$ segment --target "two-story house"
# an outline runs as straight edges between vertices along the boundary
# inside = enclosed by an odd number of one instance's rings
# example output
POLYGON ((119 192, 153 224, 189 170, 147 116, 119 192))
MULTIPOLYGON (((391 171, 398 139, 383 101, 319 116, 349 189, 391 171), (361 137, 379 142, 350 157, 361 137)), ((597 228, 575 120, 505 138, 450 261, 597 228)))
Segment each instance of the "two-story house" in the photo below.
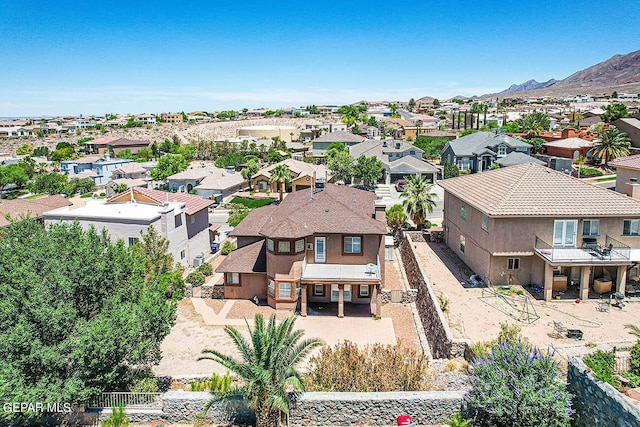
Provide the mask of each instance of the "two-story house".
POLYGON ((602 284, 616 285, 615 289, 624 293, 628 273, 638 277, 636 264, 640 259, 640 201, 532 163, 528 163, 441 181, 440 186, 445 190, 443 228, 446 243, 469 267, 492 285, 521 284, 534 284, 544 289, 544 300, 550 300, 573 283, 580 299, 588 299, 590 287, 599 285, 597 290, 602 292, 602 284))
POLYGON ((411 176, 419 176, 426 177, 430 182, 435 184, 437 179, 438 169, 435 165, 423 160, 423 150, 410 143, 398 140, 368 140, 353 146, 349 150, 351 154, 355 159, 363 155, 367 157, 374 157, 381 161, 384 167, 385 174, 383 179, 386 184, 394 184, 399 181, 407 178, 411 176))
POLYGON ((113 241, 120 239, 129 245, 135 244, 150 225, 163 237, 169 241, 168 251, 173 255, 175 261, 185 265, 193 265, 194 258, 210 251, 210 239, 208 215, 208 207, 212 202, 198 196, 181 193, 169 193, 161 191, 137 187, 105 200, 94 200, 88 199, 85 205, 80 207, 64 207, 43 213, 45 225, 60 222, 70 223, 76 221, 85 229, 93 226, 98 231, 106 229, 113 241))
POLYGON ((215 200, 218 204, 222 203, 222 199, 242 189, 246 182, 239 171, 216 168, 213 163, 203 162, 193 162, 189 168, 183 171, 168 177, 167 180, 169 190, 175 192, 191 192, 208 199, 215 200))
POLYGON ((332 143, 342 143, 346 148, 362 142, 366 139, 361 136, 345 131, 332 131, 334 132, 327 133, 313 140, 310 152, 311 152, 312 156, 320 161, 323 161, 327 150, 332 143))
POLYGON ((128 159, 111 158, 109 154, 107 153, 102 156, 87 156, 81 157, 75 160, 60 161, 60 170, 71 178, 75 175, 83 174, 84 172, 88 172, 90 177, 95 181, 96 185, 103 185, 110 181, 113 171, 125 165, 134 162, 128 159))
POLYGON ((380 316, 380 291, 384 284, 384 252, 386 228, 384 221, 384 205, 377 205, 375 193, 329 183, 322 191, 301 191, 292 193, 278 205, 269 205, 252 211, 229 235, 237 238, 238 248, 229 254, 215 271, 224 273, 225 298, 266 298, 270 306, 279 309, 299 309, 303 316, 307 315, 309 305, 337 303, 337 316, 344 317, 345 304, 369 304, 372 315, 380 316))
POLYGON ((449 142, 445 146, 441 155, 441 164, 447 162, 458 167, 460 171, 482 172, 489 169, 491 165, 499 159, 514 151, 523 153, 529 155, 531 146, 527 143, 515 138, 506 135, 500 131, 494 132, 476 132, 449 142))
POLYGON ((281 183, 271 182, 272 172, 278 166, 283 165, 289 170, 293 179, 285 184, 284 192, 288 193, 310 188, 315 187, 317 181, 325 181, 331 178, 328 171, 324 165, 317 165, 293 159, 286 159, 286 160, 273 164, 259 171, 251 177, 251 188, 255 191, 264 192, 268 191, 275 194, 279 192, 281 183))

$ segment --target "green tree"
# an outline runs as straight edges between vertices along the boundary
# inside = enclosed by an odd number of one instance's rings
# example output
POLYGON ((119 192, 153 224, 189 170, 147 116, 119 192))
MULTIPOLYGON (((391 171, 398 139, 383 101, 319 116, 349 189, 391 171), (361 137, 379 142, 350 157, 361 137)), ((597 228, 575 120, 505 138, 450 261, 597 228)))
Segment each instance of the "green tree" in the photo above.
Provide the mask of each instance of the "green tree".
POLYGON ((616 99, 618 98, 618 94, 617 91, 614 91, 611 96, 611 98, 616 99))
POLYGON ((166 180, 168 176, 178 173, 187 169, 189 163, 181 154, 167 154, 159 159, 157 166, 150 170, 150 175, 153 180, 166 180))
POLYGON ((230 153, 218 158, 215 162, 215 166, 219 168, 226 168, 230 166, 239 167, 239 165, 245 163, 245 157, 240 154, 236 153, 230 153))
POLYGON ((527 142, 530 146, 531 144, 531 152, 532 154, 536 154, 540 153, 544 145, 547 141, 541 138, 532 138, 528 140, 524 140, 524 142, 527 142))
POLYGON ((501 129, 509 133, 516 133, 520 132, 520 125, 516 122, 512 122, 508 123, 504 123, 501 129))
POLYGON ((356 161, 354 167, 354 176, 362 180, 365 185, 374 185, 377 181, 383 177, 384 169, 383 163, 375 157, 368 157, 361 155, 356 161))
POLYGON ((33 157, 48 157, 50 152, 48 148, 44 146, 39 147, 35 148, 32 154, 33 157))
POLYGON ((139 149, 135 155, 135 160, 138 161, 145 162, 150 160, 154 158, 154 153, 152 149, 148 147, 144 147, 144 148, 139 149))
POLYGON ((52 161, 62 161, 70 159, 74 157, 75 153, 74 149, 71 147, 66 147, 64 148, 57 149, 51 154, 50 159, 52 161))
POLYGON ((441 105, 440 101, 436 98, 435 98, 432 103, 435 108, 436 106, 436 108, 441 106, 441 105))
POLYGON ((64 192, 69 195, 72 195, 77 193, 82 194, 92 192, 96 190, 96 186, 94 180, 90 178, 71 178, 68 182, 65 188, 64 192))
POLYGON ((33 153, 34 149, 33 145, 28 144, 24 144, 17 148, 16 153, 18 155, 30 155, 33 153))
POLYGON ((411 98, 408 102, 408 104, 407 105, 410 112, 414 112, 413 111, 416 105, 416 102, 414 98, 411 98))
POLYGON ((458 177, 460 174, 459 168, 455 165, 452 164, 445 160, 443 166, 443 173, 444 179, 458 177))
POLYGON ((178 146, 177 151, 176 149, 176 154, 181 154, 187 161, 191 161, 195 159, 196 151, 196 147, 193 145, 189 144, 185 144, 185 145, 178 146))
POLYGON ((235 227, 252 211, 248 207, 243 204, 237 203, 232 203, 228 205, 229 216, 228 216, 227 222, 231 227, 235 227))
POLYGON ((260 169, 255 159, 249 159, 246 167, 242 169, 241 173, 242 177, 246 180, 249 187, 251 186, 251 182, 250 181, 252 176, 256 174, 260 169))
POLYGON ((0 189, 12 184, 20 188, 29 180, 29 177, 23 168, 19 165, 15 164, 13 164, 6 166, 0 166, 0 189))
POLYGON ((614 103, 603 107, 605 113, 601 117, 602 120, 607 123, 611 123, 618 119, 628 117, 628 113, 627 108, 625 104, 618 103, 614 103))
POLYGON ((119 194, 123 193, 129 189, 129 188, 126 183, 122 183, 118 184, 112 184, 111 188, 112 188, 115 194, 119 194))
POLYGON ((291 172, 286 165, 277 165, 271 172, 270 182, 274 183, 278 186, 279 192, 279 200, 282 201, 283 199, 283 195, 286 183, 291 182, 293 178, 291 172))
POLYGON ((36 193, 61 194, 65 190, 67 183, 67 176, 52 172, 38 174, 35 178, 34 181, 28 185, 31 192, 36 193))
MULTIPOLYGON (((335 179, 339 181, 341 180, 346 182, 351 180, 354 175, 354 158, 345 150, 335 151, 331 156, 327 155, 327 167, 332 173, 335 179)), ((340 146, 344 147, 341 143, 340 146)))
POLYGON ((391 230, 393 234, 396 241, 400 240, 399 239, 402 228, 406 226, 407 222, 407 215, 405 214, 403 206, 400 204, 396 204, 388 208, 386 212, 386 221, 387 225, 391 230))
POLYGON ((327 159, 331 158, 331 157, 340 152, 348 152, 348 150, 344 144, 345 143, 337 142, 332 142, 327 149, 326 154, 327 159))
POLYGON ((136 156, 132 153, 131 149, 127 149, 129 148, 121 150, 117 153, 116 157, 120 159, 130 159, 132 160, 136 158, 136 156))
POLYGON ((426 178, 416 176, 412 176, 407 180, 400 197, 404 198, 402 205, 405 209, 411 219, 418 228, 425 222, 427 213, 431 213, 436 205, 437 194, 430 191, 433 189, 433 184, 428 183, 426 178))
POLYGON ((534 112, 529 114, 523 115, 519 122, 521 128, 528 138, 536 137, 541 133, 549 130, 550 125, 550 121, 549 117, 545 114, 541 112, 534 112))
POLYGON ((439 158, 444 148, 449 140, 445 137, 436 137, 420 136, 415 140, 414 145, 424 151, 424 157, 430 159, 434 159, 439 158))
POLYGON ((151 224, 145 232, 140 231, 141 239, 135 247, 136 250, 145 261, 145 282, 149 282, 161 274, 174 272, 174 260, 173 256, 168 250, 169 244, 169 240, 161 236, 151 224))
MULTIPOLYGON (((137 370, 147 370, 161 358, 159 344, 169 332, 175 316, 176 300, 166 301, 164 285, 157 280, 143 287, 144 261, 121 241, 113 243, 105 231, 98 233, 93 229, 84 231, 79 224, 57 224, 46 229, 33 218, 12 223, 0 233, 0 294, 0 354, 2 358, 0 369, 0 400, 4 402, 61 402, 84 403, 107 390, 125 390, 137 370)), ((27 424, 20 417, 35 418, 41 414, 21 414, 2 412, 0 416, 20 425, 27 424)))
POLYGON ((206 349, 198 360, 214 360, 237 375, 243 380, 244 386, 240 389, 218 394, 210 403, 232 395, 241 395, 255 411, 257 427, 275 427, 279 425, 280 412, 289 413, 290 403, 288 392, 302 390, 303 384, 296 369, 314 349, 322 345, 321 341, 317 339, 302 340, 303 334, 301 330, 293 330, 296 316, 288 317, 278 322, 273 314, 267 323, 262 314, 255 314, 253 330, 247 323, 249 339, 245 338, 236 328, 229 326, 225 327, 225 331, 229 336, 240 354, 240 358, 229 356, 217 350, 206 349))
POLYGON ((606 167, 608 166, 608 162, 619 157, 628 156, 631 144, 627 135, 616 128, 611 126, 600 135, 600 141, 594 144, 593 151, 594 156, 601 159, 606 167))

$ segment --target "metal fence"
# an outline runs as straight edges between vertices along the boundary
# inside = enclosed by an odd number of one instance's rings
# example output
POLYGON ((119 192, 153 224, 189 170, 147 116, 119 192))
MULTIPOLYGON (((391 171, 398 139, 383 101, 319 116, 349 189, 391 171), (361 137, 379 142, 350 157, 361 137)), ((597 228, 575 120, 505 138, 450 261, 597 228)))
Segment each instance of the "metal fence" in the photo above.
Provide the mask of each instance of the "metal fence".
POLYGON ((95 409, 109 408, 122 405, 123 406, 130 409, 141 409, 162 408, 162 393, 132 392, 107 392, 102 394, 96 399, 88 404, 88 408, 97 408, 95 409))

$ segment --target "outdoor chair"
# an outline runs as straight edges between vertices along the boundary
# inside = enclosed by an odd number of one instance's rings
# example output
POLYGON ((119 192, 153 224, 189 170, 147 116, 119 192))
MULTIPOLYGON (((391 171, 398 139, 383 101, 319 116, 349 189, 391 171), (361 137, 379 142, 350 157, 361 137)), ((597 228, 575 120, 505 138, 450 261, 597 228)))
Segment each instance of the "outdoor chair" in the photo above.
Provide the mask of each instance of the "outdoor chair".
POLYGON ((561 338, 566 337, 567 331, 567 327, 563 326, 564 325, 560 322, 555 322, 554 320, 553 325, 553 336, 556 338, 561 338))
POLYGON ((609 312, 611 303, 610 299, 606 299, 606 300, 601 297, 600 297, 598 301, 598 303, 597 310, 601 312, 609 312))
POLYGON ((609 246, 602 248, 601 247, 598 251, 600 255, 603 259, 607 257, 610 259, 611 259, 611 253, 613 248, 613 244, 610 243, 609 246))

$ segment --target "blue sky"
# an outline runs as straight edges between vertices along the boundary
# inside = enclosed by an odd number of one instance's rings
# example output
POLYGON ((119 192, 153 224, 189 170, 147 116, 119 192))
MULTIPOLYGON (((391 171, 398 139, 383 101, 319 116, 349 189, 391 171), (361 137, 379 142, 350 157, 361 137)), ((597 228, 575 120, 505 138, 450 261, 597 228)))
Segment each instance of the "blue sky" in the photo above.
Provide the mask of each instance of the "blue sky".
POLYGON ((367 1, 286 1, 120 2, 18 1, 0 0, 0 47, 4 60, 0 66, 0 116, 101 114, 233 109, 350 103, 361 100, 406 100, 428 95, 443 98, 485 94, 532 78, 537 80, 560 79, 615 55, 640 49, 640 2, 627 0, 611 1, 439 1, 389 2, 367 1))

